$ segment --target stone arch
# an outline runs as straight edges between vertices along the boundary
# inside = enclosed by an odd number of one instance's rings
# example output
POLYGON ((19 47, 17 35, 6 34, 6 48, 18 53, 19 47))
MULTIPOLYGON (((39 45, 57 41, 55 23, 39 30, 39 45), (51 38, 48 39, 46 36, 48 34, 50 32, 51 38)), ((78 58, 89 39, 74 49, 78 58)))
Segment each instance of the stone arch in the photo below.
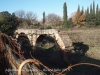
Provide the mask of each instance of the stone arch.
POLYGON ((35 46, 36 45, 36 41, 39 36, 43 34, 51 35, 56 41, 58 44, 62 51, 62 55, 63 59, 67 62, 68 61, 66 56, 66 52, 65 47, 68 51, 68 47, 70 51, 71 50, 72 50, 72 48, 70 50, 70 47, 72 47, 72 44, 72 43, 68 35, 64 33, 64 34, 57 31, 58 30, 52 29, 47 29, 43 30, 35 29, 18 29, 15 31, 17 37, 19 33, 20 34, 22 32, 24 32, 27 36, 29 39, 31 43, 31 45, 35 46), (66 44, 66 48, 65 46, 66 44), (63 35, 62 36, 62 34, 63 34, 63 35))
POLYGON ((48 43, 49 46, 52 42, 53 46, 55 42, 56 44, 56 40, 51 36, 46 34, 41 34, 43 35, 39 35, 36 40, 36 45, 34 46, 40 46, 40 47, 44 44, 48 43))
MULTIPOLYGON (((62 50, 65 50, 65 46, 62 40, 59 35, 60 34, 55 33, 51 35, 52 39, 53 37, 57 43, 62 50)), ((34 36, 33 41, 34 41, 33 44, 35 47, 36 43, 36 42, 39 36, 40 37, 42 35, 49 35, 47 34, 42 34, 40 35, 34 36)))
POLYGON ((24 37, 28 37, 29 40, 32 45, 32 36, 30 34, 23 31, 18 31, 20 32, 17 31, 16 30, 14 35, 16 39, 17 38, 21 35, 26 36, 24 37))
POLYGON ((21 44, 24 43, 22 42, 27 40, 27 42, 31 43, 30 42, 30 40, 28 36, 23 32, 19 33, 21 34, 18 34, 17 42, 21 44))
POLYGON ((67 35, 63 35, 67 37, 64 37, 60 35, 60 33, 56 30, 54 29, 39 30, 39 29, 18 29, 15 32, 16 37, 18 37, 18 34, 20 34, 21 32, 24 32, 27 36, 29 38, 30 42, 34 47, 36 43, 36 41, 39 36, 43 34, 51 35, 54 36, 53 38, 55 39, 62 50, 65 50, 65 48, 72 46, 72 43, 70 39, 67 35), (67 39, 67 41, 63 39, 64 38, 67 39), (65 47, 65 45, 67 46, 65 47), (60 36, 61 36, 61 37, 60 36), (67 44, 67 45, 66 44, 67 44))

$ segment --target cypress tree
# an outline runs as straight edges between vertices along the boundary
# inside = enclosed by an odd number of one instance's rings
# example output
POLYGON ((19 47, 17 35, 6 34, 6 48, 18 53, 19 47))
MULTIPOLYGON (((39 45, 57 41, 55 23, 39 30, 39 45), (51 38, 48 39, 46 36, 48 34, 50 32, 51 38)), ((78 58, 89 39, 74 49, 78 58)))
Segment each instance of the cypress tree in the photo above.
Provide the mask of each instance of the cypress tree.
POLYGON ((98 16, 99 11, 99 7, 97 3, 96 10, 96 17, 98 20, 99 14, 98 16))
POLYGON ((95 14, 96 18, 96 26, 99 25, 99 8, 97 3, 96 10, 96 16, 95 14))
POLYGON ((89 19, 88 24, 89 22, 90 27, 93 27, 93 11, 92 4, 90 4, 90 10, 89 19))
POLYGON ((45 22, 45 12, 43 12, 43 25, 45 22))
POLYGON ((95 27, 96 26, 96 22, 95 13, 95 5, 93 1, 93 8, 91 3, 90 8, 90 16, 89 20, 90 18, 90 23, 91 27, 95 27))
POLYGON ((93 14, 92 3, 90 6, 90 15, 92 15, 93 14))
POLYGON ((89 15, 89 7, 87 7, 87 15, 89 15))
POLYGON ((95 17, 95 2, 93 0, 93 14, 95 17))
POLYGON ((87 10, 85 10, 85 15, 87 12, 87 10))
POLYGON ((81 11, 83 15, 84 12, 84 7, 82 5, 82 10, 81 11))
POLYGON ((80 5, 78 5, 77 13, 78 12, 80 12, 80 5))
POLYGON ((89 25, 90 19, 89 18, 90 14, 89 16, 89 8, 88 6, 85 14, 86 14, 86 23, 88 27, 89 25))
POLYGON ((67 15, 67 10, 66 1, 63 6, 63 27, 67 27, 68 28, 67 15))
POLYGON ((98 23, 100 26, 100 8, 98 11, 98 23))

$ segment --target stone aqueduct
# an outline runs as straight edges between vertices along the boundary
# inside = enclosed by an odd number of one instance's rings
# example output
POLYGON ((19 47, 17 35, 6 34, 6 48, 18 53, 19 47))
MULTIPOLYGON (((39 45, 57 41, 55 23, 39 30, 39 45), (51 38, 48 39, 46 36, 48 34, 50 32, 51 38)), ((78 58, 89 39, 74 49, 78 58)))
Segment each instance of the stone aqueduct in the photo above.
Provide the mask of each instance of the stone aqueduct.
POLYGON ((46 30, 42 29, 44 30, 34 29, 18 29, 15 31, 15 35, 17 39, 20 33, 25 33, 29 39, 30 43, 34 46, 35 46, 37 38, 41 35, 45 34, 50 36, 54 38, 62 50, 66 50, 65 49, 69 50, 73 48, 72 46, 72 42, 68 35, 66 33, 62 33, 55 29, 44 29, 46 30))

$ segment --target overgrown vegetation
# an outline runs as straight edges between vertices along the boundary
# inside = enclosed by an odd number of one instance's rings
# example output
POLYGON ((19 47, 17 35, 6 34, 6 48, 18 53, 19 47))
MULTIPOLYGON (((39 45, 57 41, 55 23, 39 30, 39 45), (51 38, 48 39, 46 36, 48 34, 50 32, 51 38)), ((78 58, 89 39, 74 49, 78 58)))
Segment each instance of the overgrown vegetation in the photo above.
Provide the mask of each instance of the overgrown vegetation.
POLYGON ((19 17, 16 17, 14 13, 11 14, 7 11, 2 11, 4 12, 0 12, 0 32, 1 30, 4 34, 5 33, 9 35, 13 35, 13 33, 16 28, 19 24, 20 22, 18 18, 19 17))
POLYGON ((92 26, 92 28, 96 27, 100 25, 100 9, 97 3, 96 7, 96 11, 95 8, 95 2, 93 1, 94 2, 90 4, 90 7, 86 7, 88 8, 84 10, 84 8, 83 6, 81 11, 80 9, 80 5, 78 5, 77 13, 76 11, 75 13, 72 17, 72 21, 74 24, 74 26, 78 26, 78 28, 83 27, 87 27, 91 28, 92 26))

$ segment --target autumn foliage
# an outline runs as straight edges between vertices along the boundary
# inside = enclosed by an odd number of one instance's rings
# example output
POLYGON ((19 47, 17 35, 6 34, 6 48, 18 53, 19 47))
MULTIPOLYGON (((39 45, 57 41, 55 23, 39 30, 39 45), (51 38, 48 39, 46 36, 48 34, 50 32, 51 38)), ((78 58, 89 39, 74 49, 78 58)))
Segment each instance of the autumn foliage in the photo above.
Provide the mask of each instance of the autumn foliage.
POLYGON ((76 26, 81 27, 85 25, 85 23, 86 15, 84 13, 80 12, 76 12, 72 17, 72 21, 75 25, 76 26))

